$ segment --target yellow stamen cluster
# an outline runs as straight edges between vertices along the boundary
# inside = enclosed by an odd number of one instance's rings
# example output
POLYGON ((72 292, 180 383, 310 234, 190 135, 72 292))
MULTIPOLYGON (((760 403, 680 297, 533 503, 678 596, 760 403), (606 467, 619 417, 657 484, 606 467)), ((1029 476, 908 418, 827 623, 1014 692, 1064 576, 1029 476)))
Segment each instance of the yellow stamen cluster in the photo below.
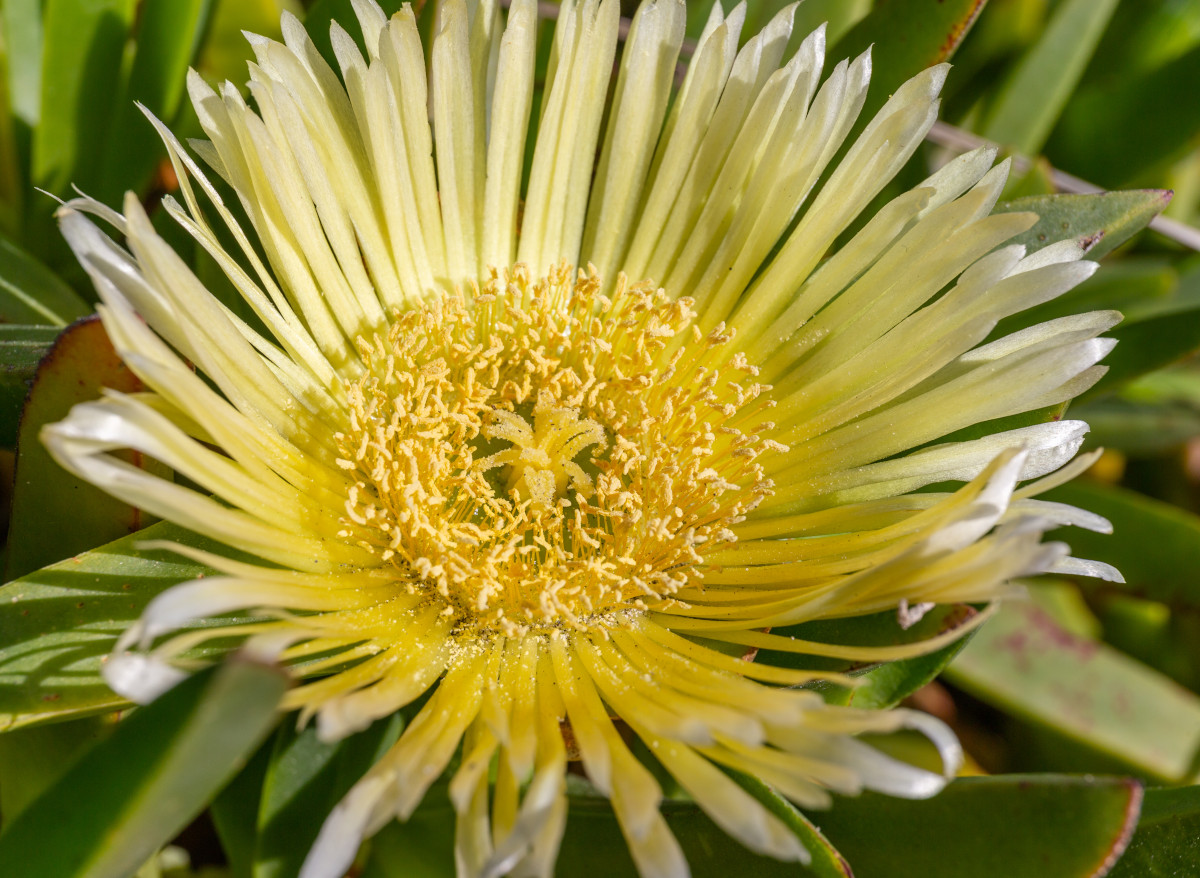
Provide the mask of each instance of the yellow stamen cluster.
POLYGON ((772 488, 756 458, 781 446, 769 439, 767 387, 750 380, 757 370, 729 350, 730 335, 721 326, 706 336, 694 326, 690 299, 673 299, 649 284, 629 285, 622 275, 606 297, 599 277, 561 267, 538 281, 519 265, 466 294, 460 292, 398 316, 387 332, 358 342, 365 374, 349 387, 351 428, 339 437, 342 466, 357 478, 347 500, 344 537, 375 550, 412 592, 440 600, 457 628, 511 635, 545 627, 578 627, 665 602, 683 586, 698 584, 706 550, 734 540, 731 530, 772 488))

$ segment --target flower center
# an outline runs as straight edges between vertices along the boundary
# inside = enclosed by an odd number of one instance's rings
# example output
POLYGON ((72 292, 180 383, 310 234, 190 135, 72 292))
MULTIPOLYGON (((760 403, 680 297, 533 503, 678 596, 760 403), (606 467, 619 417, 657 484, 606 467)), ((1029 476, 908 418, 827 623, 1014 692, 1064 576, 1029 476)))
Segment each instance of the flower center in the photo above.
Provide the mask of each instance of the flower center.
POLYGON ((485 437, 504 439, 514 444, 512 448, 491 455, 480 462, 481 471, 507 464, 509 472, 507 488, 521 500, 531 500, 537 508, 549 508, 557 497, 563 496, 568 485, 584 499, 593 493, 593 481, 573 458, 592 445, 606 446, 603 427, 594 420, 581 418, 577 410, 553 405, 544 399, 533 409, 534 427, 514 413, 500 409, 493 410, 491 424, 483 428, 485 437))
POLYGON ((339 435, 340 465, 352 475, 342 537, 372 549, 412 591, 438 602, 459 628, 511 635, 536 629, 613 623, 624 614, 654 608, 703 575, 704 553, 734 539, 731 528, 771 490, 757 457, 783 447, 768 439, 769 388, 751 381, 757 370, 728 348, 731 336, 720 327, 706 337, 693 326, 690 299, 672 299, 651 285, 629 285, 620 276, 611 295, 603 295, 601 281, 561 268, 535 283, 522 265, 494 275, 469 294, 448 295, 422 308, 398 315, 388 331, 359 341, 363 376, 347 385, 349 427, 339 435))

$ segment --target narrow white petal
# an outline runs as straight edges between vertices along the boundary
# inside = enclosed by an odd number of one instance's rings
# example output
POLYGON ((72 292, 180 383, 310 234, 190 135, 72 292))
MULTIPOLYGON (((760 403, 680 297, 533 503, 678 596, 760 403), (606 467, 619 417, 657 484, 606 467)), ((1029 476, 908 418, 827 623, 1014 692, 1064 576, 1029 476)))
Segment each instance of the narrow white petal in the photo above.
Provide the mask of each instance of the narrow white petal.
POLYGON ((337 805, 326 819, 300 870, 299 878, 341 878, 351 866, 361 843, 368 834, 367 829, 374 815, 392 786, 388 778, 367 776, 337 805))
POLYGON ((521 186, 521 172, 529 126, 533 92, 537 25, 536 0, 515 0, 510 7, 507 24, 501 41, 488 130, 486 179, 481 236, 480 270, 485 272, 490 268, 505 268, 516 258, 516 225, 521 186))
POLYGON ((147 654, 118 652, 110 655, 102 666, 101 671, 105 681, 114 692, 138 704, 147 704, 185 679, 188 674, 147 654))
POLYGON ((920 184, 920 188, 931 188, 934 192, 928 209, 932 210, 958 197, 974 186, 993 165, 998 151, 996 147, 984 146, 970 151, 954 158, 920 184))
POLYGON ((632 234, 636 212, 641 200, 642 188, 663 123, 686 22, 686 9, 682 0, 655 0, 642 4, 635 17, 622 54, 621 66, 609 114, 609 123, 595 177, 583 243, 583 256, 607 278, 615 278, 632 234))
POLYGON ((578 260, 588 196, 607 89, 615 56, 620 5, 614 0, 585 0, 575 11, 565 32, 561 23, 555 35, 564 34, 560 57, 552 79, 547 84, 527 194, 518 250, 519 261, 529 264, 539 276, 564 259, 573 265, 578 260))
POLYGON ((481 151, 483 131, 476 132, 475 105, 482 97, 475 94, 471 77, 463 74, 471 68, 466 0, 446 0, 437 4, 431 60, 430 94, 436 146, 439 192, 445 234, 448 270, 453 283, 462 283, 475 275, 478 261, 476 257, 477 223, 477 200, 482 198, 483 173, 481 151))
POLYGON ((1107 563, 1070 557, 1064 557, 1059 560, 1050 568, 1049 572, 1070 576, 1082 576, 1096 578, 1117 583, 1124 583, 1125 579, 1118 569, 1107 563))
MULTIPOLYGON (((677 200, 685 191, 684 182, 701 143, 697 133, 706 130, 716 109, 735 58, 736 39, 731 22, 723 22, 702 39, 689 67, 687 79, 675 99, 648 174, 645 193, 639 212, 637 230, 632 237, 629 251, 622 264, 629 276, 641 279, 649 276, 649 268, 654 250, 677 200)), ((719 4, 714 4, 715 15, 719 4)))

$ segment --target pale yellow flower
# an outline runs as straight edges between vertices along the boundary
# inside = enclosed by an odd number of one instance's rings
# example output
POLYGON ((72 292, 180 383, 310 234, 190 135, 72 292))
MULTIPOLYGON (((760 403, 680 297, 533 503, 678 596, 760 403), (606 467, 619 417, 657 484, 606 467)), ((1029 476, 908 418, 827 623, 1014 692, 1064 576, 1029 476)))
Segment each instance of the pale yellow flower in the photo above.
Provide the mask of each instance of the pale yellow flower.
POLYGON ((282 23, 286 46, 253 36, 252 110, 231 84, 214 91, 193 74, 190 96, 209 139, 191 150, 234 190, 250 225, 240 224, 196 161, 160 123, 184 200, 164 207, 216 261, 258 320, 251 326, 215 298, 155 231, 132 195, 120 215, 82 198, 61 210, 62 229, 99 290, 103 322, 122 357, 150 390, 82 405, 44 435, 58 461, 116 496, 261 560, 251 564, 175 547, 223 574, 177 585, 154 600, 105 667, 115 690, 146 701, 185 673, 189 648, 229 635, 294 666, 305 678, 285 703, 334 741, 431 693, 397 743, 333 811, 303 871, 310 878, 341 875, 364 837, 413 811, 462 746, 451 784, 461 875, 551 874, 566 816, 564 723, 591 782, 610 799, 643 875, 686 875, 684 856, 658 809, 663 791, 617 728, 627 724, 715 822, 756 852, 803 862, 809 855, 787 828, 720 769, 756 774, 803 808, 828 806, 831 792, 931 796, 955 773, 960 753, 949 730, 923 713, 830 707, 804 683, 843 678, 734 657, 755 648, 874 661, 918 655, 947 641, 874 649, 795 641, 768 629, 890 610, 908 624, 932 603, 993 600, 1018 576, 1053 570, 1113 575, 1040 536, 1058 523, 1104 528, 1102 519, 1031 497, 1086 465, 1073 459, 1087 426, 1071 420, 934 445, 954 430, 1066 401, 1097 380, 1113 312, 1060 319, 984 344, 999 319, 1063 293, 1095 270, 1071 241, 1030 254, 1005 242, 1035 222, 1030 214, 989 215, 1008 173, 987 149, 964 155, 885 207, 839 250, 833 243, 911 155, 934 120, 946 67, 929 69, 901 87, 835 167, 828 168, 863 106, 870 58, 838 62, 823 82, 824 38, 818 30, 780 67, 792 25, 790 7, 738 50, 744 7, 713 11, 682 85, 671 99, 685 16, 683 0, 656 0, 639 8, 613 78, 619 24, 616 0, 563 5, 540 113, 533 117, 536 3, 442 2, 427 59, 410 9, 388 20, 370 0, 355 0, 368 56, 335 24, 338 77, 291 16, 282 23), (944 775, 891 760, 856 735, 918 728, 940 748, 944 775), (113 452, 132 447, 187 477, 178 485, 123 463, 113 452), (245 610, 258 619, 181 631, 195 620, 245 610), (954 493, 918 492, 926 484, 963 482, 954 493), (115 226, 125 247, 97 228, 89 213, 115 226), (533 167, 521 177, 529 137, 533 167))

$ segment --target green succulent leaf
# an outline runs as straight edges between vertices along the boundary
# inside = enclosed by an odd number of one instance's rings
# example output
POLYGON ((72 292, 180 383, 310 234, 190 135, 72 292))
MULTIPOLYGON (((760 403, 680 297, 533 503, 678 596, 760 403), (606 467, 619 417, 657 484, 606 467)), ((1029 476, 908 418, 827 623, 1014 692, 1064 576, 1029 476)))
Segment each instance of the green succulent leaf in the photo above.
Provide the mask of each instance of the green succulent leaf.
POLYGON ((59 331, 56 327, 19 325, 0 325, 0 447, 13 448, 16 442, 21 414, 38 365, 50 350, 59 331))
POLYGON ((1103 360, 1108 370, 1098 383, 1079 399, 1085 401, 1113 392, 1132 380, 1172 364, 1200 349, 1200 301, 1184 311, 1164 314, 1125 322, 1110 330, 1107 335, 1118 340, 1120 344, 1103 360))
MULTIPOLYGON (((39 363, 21 419, 17 440, 18 454, 13 500, 13 519, 9 530, 8 577, 20 576, 78 552, 87 550, 139 529, 145 522, 142 513, 62 469, 51 457, 39 439, 42 426, 63 419, 75 404, 98 398, 103 387, 128 392, 144 389, 141 383, 116 354, 97 316, 78 322, 58 336, 49 352, 39 363), (64 531, 61 523, 69 521, 72 526, 64 531)), ((146 465, 139 455, 130 462, 146 465)))
POLYGON ((1121 3, 1090 65, 1084 80, 1086 86, 1108 83, 1117 78, 1128 78, 1131 74, 1156 69, 1182 55, 1200 43, 1200 6, 1177 0, 1140 0, 1135 4, 1121 3))
POLYGON ((1140 456, 1161 454, 1184 445, 1190 439, 1200 434, 1200 374, 1188 363, 1175 368, 1165 369, 1150 373, 1122 386, 1117 394, 1082 404, 1075 412, 1092 427, 1090 441, 1100 447, 1113 448, 1140 456))
POLYGON ((63 281, 52 271, 14 243, 0 235, 0 324, 25 324, 61 327, 90 313, 92 309, 63 281))
POLYGON ((998 92, 987 121, 980 133, 989 140, 1013 147, 1025 155, 1037 156, 1079 81, 1117 5, 1119 0, 1065 0, 1059 4, 1042 35, 1020 60, 998 92))
POLYGON ((219 552, 220 546, 174 525, 161 522, 145 530, 35 572, 0 587, 0 629, 5 633, 0 643, 0 731, 46 722, 112 711, 128 706, 128 702, 111 691, 100 676, 100 666, 121 632, 138 618, 150 599, 172 585, 213 571, 167 552, 141 550, 136 547, 145 540, 162 539, 219 552))
MULTIPOLYGON (((1103 362, 1108 371, 1098 383, 1078 399, 1083 402, 1111 393, 1139 377, 1152 373, 1200 348, 1200 272, 1193 270, 1181 275, 1172 265, 1157 257, 1134 257, 1107 264, 1097 274, 1063 296, 1002 321, 993 335, 997 337, 1043 321, 1094 310, 1117 310, 1124 316, 1123 321, 1106 334, 1120 342, 1103 362)), ((1110 193, 1123 196, 1133 193, 1110 193)))
POLYGON ((196 816, 256 747, 277 720, 276 707, 288 684, 283 672, 237 657, 219 667, 192 677, 150 705, 123 719, 111 736, 84 755, 64 776, 7 826, 0 838, 0 874, 39 878, 126 878, 196 816))
POLYGON ((846 691, 844 703, 849 706, 865 709, 886 709, 892 707, 935 679, 968 643, 973 634, 968 634, 962 638, 934 652, 918 657, 886 663, 863 674, 858 687, 846 691))
POLYGON ((0 813, 6 821, 11 821, 44 791, 55 782, 90 748, 108 736, 115 726, 116 714, 110 714, 16 730, 0 736, 0 813))
MULTIPOLYGON (((694 878, 722 878, 731 874, 752 874, 764 878, 814 876, 825 878, 850 875, 849 869, 826 842, 816 851, 815 868, 810 869, 795 863, 786 863, 752 853, 717 827, 695 804, 668 802, 663 805, 664 816, 687 857, 694 878)), ((586 878, 616 876, 633 876, 637 874, 611 807, 605 799, 573 798, 571 804, 556 875, 586 878)), ((811 835, 819 834, 813 828, 811 835)))
POLYGON ((1072 414, 1090 425, 1089 442, 1100 447, 1114 449, 1133 455, 1159 455, 1181 446, 1200 432, 1200 410, 1176 403, 1138 403, 1111 397, 1072 407, 1072 414))
POLYGON ((784 822, 801 841, 812 858, 804 870, 818 878, 854 878, 849 864, 812 821, 799 811, 786 799, 761 780, 746 774, 729 771, 739 785, 762 804, 773 814, 784 822))
POLYGON ((14 115, 29 128, 36 125, 39 117, 42 68, 42 0, 6 0, 0 7, 0 24, 3 28, 5 57, 7 69, 8 103, 14 115))
MULTIPOLYGON (((771 633, 803 640, 849 646, 884 647, 915 643, 951 633, 959 629, 966 633, 978 614, 977 610, 966 604, 937 605, 908 628, 902 627, 895 611, 879 613, 863 616, 816 621, 773 629, 771 633)), ((872 667, 848 659, 816 657, 798 653, 770 651, 766 660, 773 665, 819 670, 858 671, 872 667)), ((879 695, 893 688, 881 681, 879 695)), ((904 686, 897 681, 897 691, 904 686)), ((765 657, 768 650, 759 650, 765 657)))
POLYGON ((455 815, 447 796, 445 784, 439 783, 432 788, 414 814, 405 822, 392 821, 370 839, 370 854, 361 878, 455 878, 454 849, 455 815))
POLYGON ((1100 185, 1111 187, 1127 185, 1148 170, 1185 152, 1200 132, 1200 105, 1193 99, 1200 86, 1200 50, 1200 46, 1144 73, 1117 76, 1106 82, 1081 91, 1065 110, 1059 125, 1047 145, 1047 153, 1056 164, 1100 185))
POLYGON ((870 48, 872 52, 872 70, 869 90, 856 130, 860 130, 901 84, 924 69, 949 59, 964 39, 986 4, 986 0, 940 0, 936 5, 923 0, 892 0, 879 4, 830 48, 826 56, 835 60, 855 57, 870 48))
POLYGON ((980 631, 946 671, 949 680, 982 700, 1054 730, 1090 748, 1113 757, 1147 775, 1175 783, 1185 779, 1200 749, 1200 698, 1164 676, 1103 643, 1066 631, 1048 613, 1032 603, 1008 603, 980 631))
POLYGON ((1147 789, 1136 832, 1127 850, 1109 874, 1107 878, 1175 878, 1186 875, 1200 862, 1200 785, 1175 789, 1147 789))
POLYGON ((1080 241, 1090 259, 1098 259, 1110 252, 1142 229, 1168 205, 1172 193, 1163 190, 1147 189, 1093 194, 1062 194, 1034 196, 1014 200, 997 205, 996 212, 1030 212, 1038 214, 1040 219, 1032 228, 1008 242, 1024 244, 1030 253, 1050 244, 1070 238, 1080 241))
POLYGON ((141 9, 136 51, 129 78, 129 93, 131 98, 139 101, 152 111, 169 118, 177 114, 185 89, 185 76, 188 66, 199 50, 215 0, 144 0, 141 9))
POLYGON ((1194 574, 1200 566, 1200 517, 1181 508, 1120 487, 1079 480, 1050 492, 1045 497, 1099 513, 1113 523, 1114 535, 1110 536, 1074 528, 1063 532, 1063 539, 1069 543, 1077 556, 1097 559, 1111 564, 1121 571, 1126 581, 1125 585, 1116 587, 1134 595, 1176 606, 1192 608, 1200 607, 1200 586, 1194 574))
POLYGON ((100 151, 95 148, 109 133, 120 88, 123 55, 137 5, 135 0, 46 0, 43 21, 43 47, 40 116, 33 138, 32 177, 36 185, 55 194, 66 194, 71 184, 89 188, 100 169, 100 151))
MULTIPOLYGON (((251 878, 258 839, 257 819, 262 796, 262 790, 274 748, 274 735, 262 743, 254 754, 212 801, 209 810, 220 844, 228 863, 231 878, 251 878)), ((286 720, 280 724, 280 731, 288 724, 286 720)))
POLYGON ((838 799, 831 810, 812 814, 815 822, 851 863, 856 878, 1009 878, 1020 875, 1060 878, 1100 878, 1127 843, 1137 822, 1142 786, 1130 779, 1035 775, 958 779, 931 800, 907 801, 869 793, 855 799, 838 799))
POLYGON ((111 127, 104 150, 102 168, 92 195, 103 201, 115 203, 127 188, 142 188, 156 160, 165 155, 158 136, 134 103, 140 103, 157 116, 170 122, 176 116, 184 92, 186 72, 198 54, 214 0, 147 0, 141 4, 134 57, 121 98, 114 106, 116 121, 111 127))
MULTIPOLYGON (((663 815, 686 856, 694 878, 723 878, 730 875, 752 875, 775 878, 851 878, 849 865, 806 817, 759 781, 739 775, 736 780, 794 831, 813 857, 810 866, 783 862, 754 854, 720 830, 694 802, 670 799, 662 804, 663 815)), ((405 823, 390 823, 371 841, 371 855, 362 878, 454 878, 453 847, 455 816, 447 797, 445 783, 434 786, 417 812, 405 823)), ((566 878, 634 878, 638 874, 609 801, 578 776, 569 776, 569 804, 567 824, 555 873, 566 878)))
POLYGON ((374 724, 362 732, 335 743, 326 743, 319 740, 315 726, 311 725, 299 732, 291 722, 284 723, 276 737, 265 779, 258 816, 257 848, 252 871, 253 878, 287 878, 297 874, 326 817, 347 792, 398 738, 403 726, 403 716, 398 713, 374 724))

